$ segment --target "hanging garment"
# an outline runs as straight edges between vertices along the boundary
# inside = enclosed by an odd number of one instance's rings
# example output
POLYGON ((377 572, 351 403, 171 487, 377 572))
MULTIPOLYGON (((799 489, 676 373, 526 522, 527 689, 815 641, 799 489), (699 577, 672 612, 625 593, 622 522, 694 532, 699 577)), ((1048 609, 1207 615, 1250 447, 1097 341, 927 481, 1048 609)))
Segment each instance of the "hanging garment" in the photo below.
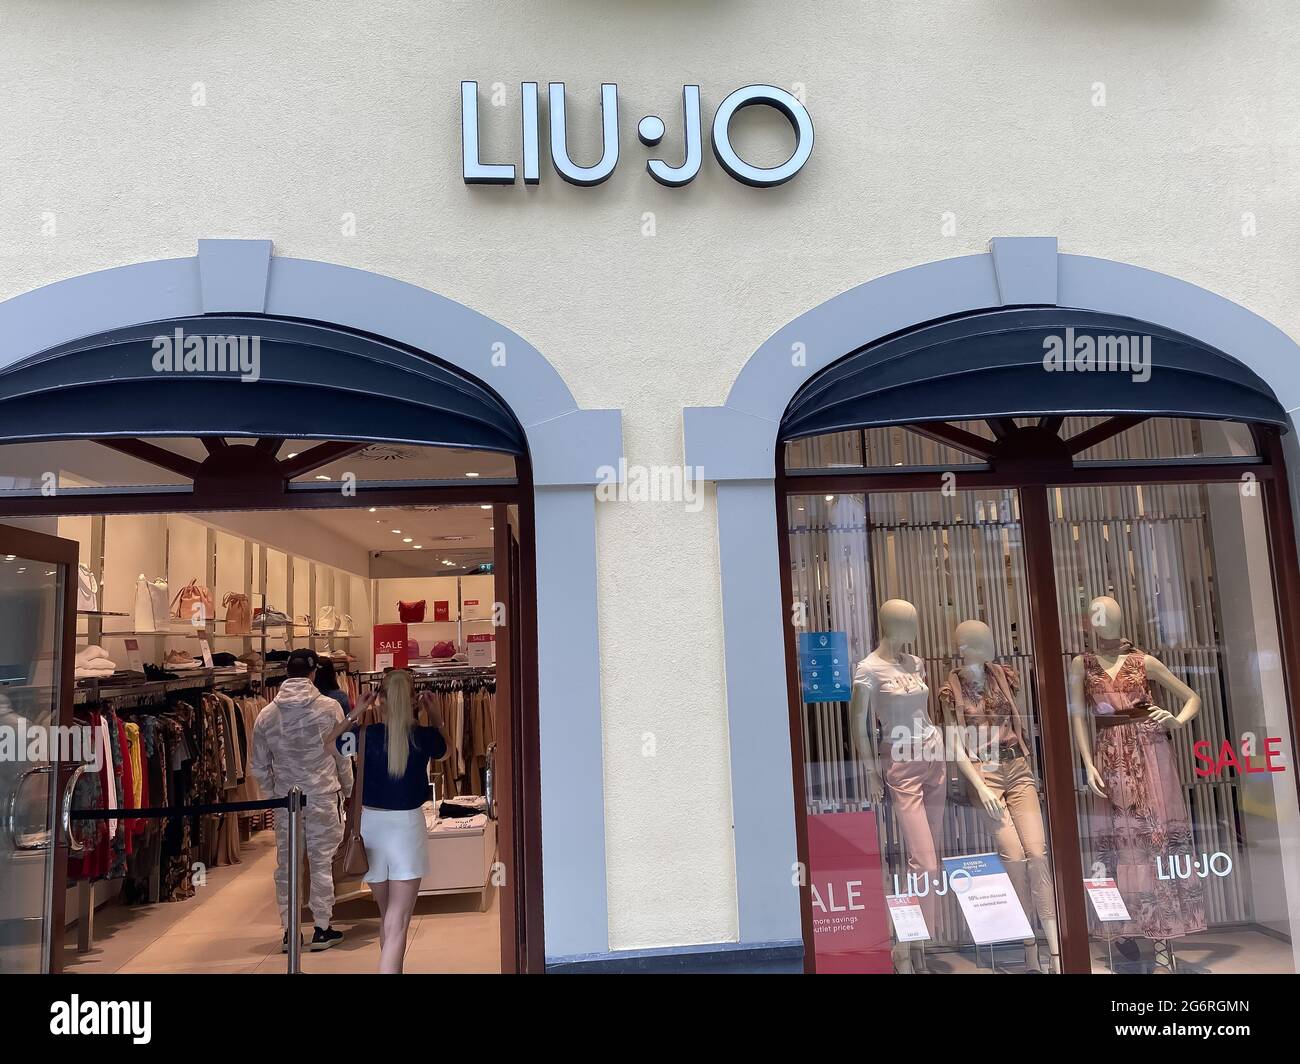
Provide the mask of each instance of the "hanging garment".
POLYGON ((1204 892, 1197 877, 1161 879, 1157 869, 1187 865, 1192 859, 1193 836, 1183 788, 1178 777, 1168 732, 1148 715, 1154 705, 1148 685, 1144 654, 1139 650, 1126 655, 1114 677, 1108 675, 1094 653, 1084 653, 1084 697, 1097 729, 1095 760, 1107 794, 1107 820, 1095 834, 1098 857, 1115 880, 1132 920, 1093 925, 1103 939, 1138 936, 1154 940, 1175 938, 1207 928, 1204 892))

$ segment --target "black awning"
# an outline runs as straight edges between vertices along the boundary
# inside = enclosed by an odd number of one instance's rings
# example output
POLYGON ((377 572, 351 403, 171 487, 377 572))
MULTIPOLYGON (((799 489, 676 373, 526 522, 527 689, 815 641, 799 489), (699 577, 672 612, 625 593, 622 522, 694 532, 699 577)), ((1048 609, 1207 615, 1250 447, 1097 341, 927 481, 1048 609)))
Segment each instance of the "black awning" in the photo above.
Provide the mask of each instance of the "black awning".
POLYGON ((1190 417, 1287 425, 1287 416, 1265 381, 1237 360, 1182 334, 1129 318, 1056 307, 1032 307, 991 311, 927 325, 869 345, 827 368, 796 393, 780 426, 782 441, 850 429, 911 422, 976 420, 990 417, 1120 415, 1190 417), (1044 356, 1059 351, 1075 369, 1045 367, 1044 356), (1086 369, 1090 351, 1094 367, 1101 358, 1113 369, 1086 369))
POLYGON ((379 339, 313 323, 237 315, 216 315, 151 323, 86 337, 24 360, 0 373, 0 442, 111 436, 216 436, 379 441, 466 448, 524 455, 524 434, 507 406, 479 382, 424 355, 379 339))

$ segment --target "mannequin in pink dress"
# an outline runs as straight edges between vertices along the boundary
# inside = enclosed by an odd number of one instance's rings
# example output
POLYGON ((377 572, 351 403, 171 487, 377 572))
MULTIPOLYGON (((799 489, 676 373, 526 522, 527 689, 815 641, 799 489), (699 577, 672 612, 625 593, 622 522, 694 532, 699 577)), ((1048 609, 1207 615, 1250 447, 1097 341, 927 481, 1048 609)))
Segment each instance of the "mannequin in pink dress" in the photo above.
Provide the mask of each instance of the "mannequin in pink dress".
POLYGON ((1134 937, 1154 941, 1157 964, 1169 972, 1174 968, 1170 940, 1207 928, 1204 895, 1198 879, 1162 878, 1157 870, 1171 858, 1190 858, 1193 840, 1185 794, 1177 773, 1169 734, 1186 726, 1199 712, 1200 698, 1153 656, 1142 653, 1120 637, 1122 613, 1115 599, 1101 596, 1092 602, 1089 612, 1097 650, 1074 657, 1070 668, 1071 726, 1091 791, 1107 803, 1105 821, 1089 828, 1105 875, 1114 878, 1131 917, 1129 921, 1098 923, 1097 932, 1104 939, 1119 942, 1122 954, 1136 956, 1134 937), (1177 715, 1155 705, 1149 681, 1153 681, 1182 702, 1177 715), (1091 716, 1097 735, 1095 751, 1087 725, 1091 716))

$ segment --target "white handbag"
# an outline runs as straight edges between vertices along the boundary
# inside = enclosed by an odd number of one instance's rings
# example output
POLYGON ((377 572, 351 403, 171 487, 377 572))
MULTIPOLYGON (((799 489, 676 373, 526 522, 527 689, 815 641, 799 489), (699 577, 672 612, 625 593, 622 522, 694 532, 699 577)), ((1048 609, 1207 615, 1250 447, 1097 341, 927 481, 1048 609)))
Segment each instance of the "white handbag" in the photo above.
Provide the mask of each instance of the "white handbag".
POLYGON ((144 633, 170 630, 171 617, 169 588, 167 581, 161 578, 151 581, 143 574, 138 575, 135 614, 135 631, 144 633))
POLYGON ((330 604, 319 608, 315 627, 318 632, 333 632, 339 627, 339 618, 336 608, 330 604))
POLYGON ((78 568, 79 576, 77 608, 79 612, 98 612, 100 608, 99 603, 99 587, 95 575, 86 565, 82 564, 78 568))
POLYGON ((350 615, 344 614, 336 629, 337 635, 351 635, 353 630, 353 620, 350 615))

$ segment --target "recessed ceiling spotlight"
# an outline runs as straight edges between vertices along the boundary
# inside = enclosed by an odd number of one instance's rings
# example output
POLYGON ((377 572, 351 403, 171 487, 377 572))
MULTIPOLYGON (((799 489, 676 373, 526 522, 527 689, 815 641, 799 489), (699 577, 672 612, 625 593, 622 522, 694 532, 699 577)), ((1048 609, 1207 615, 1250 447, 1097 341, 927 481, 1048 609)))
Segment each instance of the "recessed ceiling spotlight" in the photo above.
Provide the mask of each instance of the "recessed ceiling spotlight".
POLYGON ((479 509, 486 510, 491 510, 493 505, 489 504, 481 504, 479 509))
POLYGON ((322 481, 327 481, 331 479, 328 475, 323 474, 319 474, 315 476, 315 480, 322 481))
POLYGON ((291 459, 297 457, 297 452, 293 452, 288 455, 287 458, 291 459))
POLYGON ((422 545, 416 544, 413 549, 418 550, 424 549, 422 545))
POLYGON ((375 507, 370 507, 372 508, 369 508, 368 512, 373 513, 377 512, 375 507))
POLYGON ((481 475, 477 472, 466 472, 464 476, 471 478, 476 478, 481 475))
POLYGON ((825 502, 830 503, 834 502, 834 495, 826 495, 825 498, 825 502))
POLYGON ((405 537, 403 540, 404 543, 411 543, 413 542, 413 538, 409 537, 405 537))
POLYGON ((390 531, 394 534, 402 535, 402 531, 399 529, 393 529, 390 531))

